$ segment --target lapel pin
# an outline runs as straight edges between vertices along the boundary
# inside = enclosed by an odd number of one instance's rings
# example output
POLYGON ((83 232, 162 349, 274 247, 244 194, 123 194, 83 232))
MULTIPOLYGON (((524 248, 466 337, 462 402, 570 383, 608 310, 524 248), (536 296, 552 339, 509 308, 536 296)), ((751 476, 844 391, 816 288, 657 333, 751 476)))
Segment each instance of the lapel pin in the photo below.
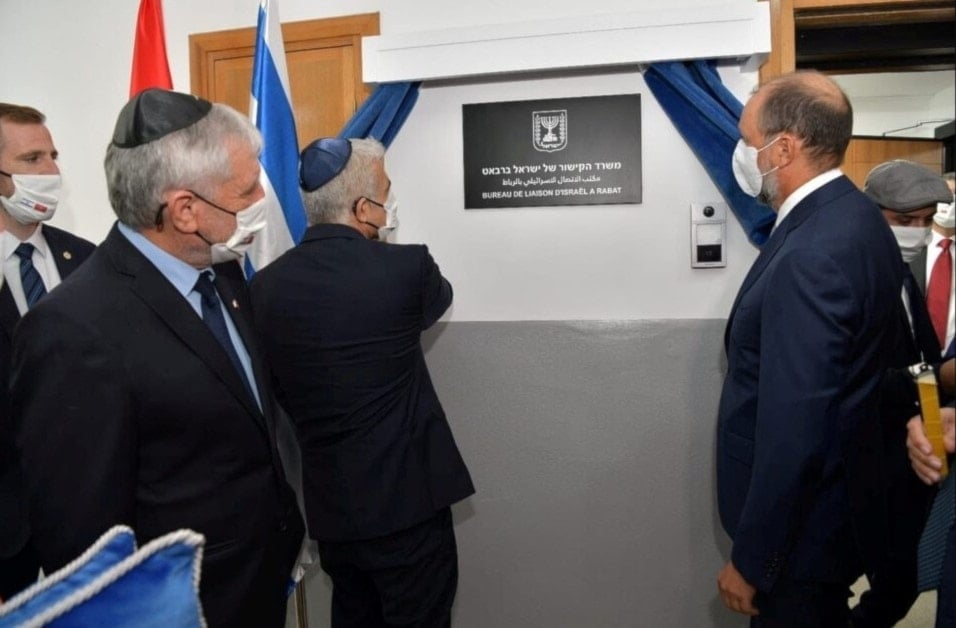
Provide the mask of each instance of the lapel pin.
POLYGON ((63 251, 62 255, 64 259, 69 260, 73 259, 72 258, 72 253, 69 251, 63 251))
POLYGON ((238 310, 239 308, 239 306, 236 299, 233 299, 231 302, 232 308, 238 310))

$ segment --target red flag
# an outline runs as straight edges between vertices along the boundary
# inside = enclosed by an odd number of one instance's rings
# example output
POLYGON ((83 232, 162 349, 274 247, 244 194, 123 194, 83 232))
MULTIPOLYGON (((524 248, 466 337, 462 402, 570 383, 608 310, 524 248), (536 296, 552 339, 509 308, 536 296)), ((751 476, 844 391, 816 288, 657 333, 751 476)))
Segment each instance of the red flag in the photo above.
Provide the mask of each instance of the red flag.
POLYGON ((161 0, 141 0, 137 21, 131 76, 130 93, 131 98, 147 88, 156 87, 172 89, 172 82, 166 52, 161 0))

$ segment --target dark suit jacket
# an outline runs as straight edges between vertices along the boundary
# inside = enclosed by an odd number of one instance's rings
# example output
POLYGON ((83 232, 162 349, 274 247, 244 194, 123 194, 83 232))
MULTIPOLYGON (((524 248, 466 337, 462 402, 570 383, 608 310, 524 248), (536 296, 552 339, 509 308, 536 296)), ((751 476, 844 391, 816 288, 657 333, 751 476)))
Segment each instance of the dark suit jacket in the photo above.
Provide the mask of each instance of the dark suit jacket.
POLYGON ((205 536, 200 589, 204 613, 211 626, 280 626, 285 614, 285 590, 302 536, 302 521, 278 459, 268 374, 246 315, 250 310, 241 269, 235 264, 216 265, 217 285, 251 356, 265 414, 247 392, 224 350, 187 301, 115 227, 86 264, 24 317, 14 337, 12 397, 18 445, 21 450, 35 542, 45 570, 54 570, 76 557, 114 523, 132 526, 140 544, 177 528, 192 528, 205 536))
POLYGON ((926 310, 926 302, 910 269, 904 271, 904 288, 908 295, 913 323, 912 330, 901 299, 898 310, 895 343, 890 355, 890 367, 882 383, 880 408, 883 421, 883 436, 886 455, 887 486, 890 503, 890 542, 887 548, 890 558, 916 562, 916 546, 925 523, 933 493, 932 489, 921 482, 911 468, 906 451, 906 422, 919 411, 917 390, 907 367, 923 361, 937 365, 940 361, 939 343, 926 310))
POLYGON ((897 245, 880 211, 843 175, 804 198, 772 234, 739 290, 727 325, 726 340, 728 370, 719 407, 717 457, 719 511, 723 525, 733 539, 732 562, 756 589, 769 592, 778 576, 824 582, 852 582, 864 563, 872 569, 880 562, 886 538, 886 518, 880 457, 879 385, 887 364, 900 295, 903 265, 897 245))
POLYGON ((424 246, 389 244, 365 239, 359 232, 345 225, 316 225, 307 230, 302 243, 258 273, 252 283, 254 314, 267 354, 274 367, 279 397, 295 424, 302 454, 304 495, 310 536, 327 542, 379 537, 406 528, 472 493, 474 489, 429 376, 420 341, 421 332, 432 325, 450 305, 453 291, 424 246))
MULTIPOLYGON (((22 496, 20 471, 15 453, 10 415, 8 388, 13 331, 21 318, 9 286, 4 283, 0 289, 0 572, 6 571, 3 559, 10 558, 23 549, 29 536, 29 528, 22 496)), ((92 243, 59 229, 45 225, 41 229, 53 256, 61 279, 66 279, 93 251, 95 247, 92 243)), ((0 584, 0 596, 11 593, 4 591, 5 586, 0 584)), ((0 574, 0 582, 4 581, 4 574, 0 574)))
POLYGON ((918 287, 920 292, 925 295, 926 289, 926 267, 928 255, 925 247, 907 264, 918 287))

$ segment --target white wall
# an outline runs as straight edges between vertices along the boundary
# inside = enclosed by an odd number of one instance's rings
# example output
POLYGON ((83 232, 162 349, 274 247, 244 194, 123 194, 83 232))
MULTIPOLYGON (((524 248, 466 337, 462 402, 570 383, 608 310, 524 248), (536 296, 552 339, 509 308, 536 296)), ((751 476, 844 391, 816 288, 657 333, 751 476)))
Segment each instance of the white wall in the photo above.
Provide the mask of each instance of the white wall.
POLYGON ((833 76, 849 96, 854 106, 854 135, 933 138, 935 128, 956 117, 956 74, 952 71, 933 71, 927 72, 855 74, 833 76))
MULTIPOLYGON (((485 0, 478 2, 450 2, 446 0, 414 0, 401 3, 400 9, 382 2, 383 34, 400 33, 483 24, 494 24, 541 20, 564 17, 588 16, 660 9, 666 10, 683 7, 697 7, 727 3, 722 0, 598 0, 594 2, 578 2, 571 0, 485 0)), ((750 4, 754 0, 730 0, 750 4)))
POLYGON ((691 270, 690 265, 689 202, 721 200, 719 194, 645 86, 639 71, 569 77, 539 78, 510 82, 426 86, 413 114, 389 152, 388 165, 400 203, 400 240, 427 242, 445 272, 457 286, 452 320, 723 318, 754 252, 735 220, 729 224, 730 262, 726 269, 691 270), (639 205, 554 207, 519 209, 463 210, 461 104, 469 103, 608 94, 642 93, 643 202, 639 205))
MULTIPOLYGON (((724 318, 755 252, 733 218, 728 225, 729 263, 726 269, 692 270, 689 265, 689 204, 722 199, 648 90, 636 67, 612 70, 529 77, 503 77, 492 82, 462 81, 425 84, 417 106, 389 152, 387 164, 400 202, 399 242, 426 242, 456 289, 456 301, 449 320, 536 320, 696 318, 724 318), (462 186, 461 105, 465 103, 610 94, 642 93, 643 125, 643 201, 640 205, 464 211, 462 186)), ((5 80, 0 87, 0 100, 30 104, 44 111, 58 148, 66 187, 65 202, 54 223, 95 241, 102 240, 114 219, 106 198, 102 159, 116 115, 127 95, 137 1, 105 0, 82 4, 67 0, 2 1, 0 23, 11 25, 4 37, 5 80)), ((382 10, 382 33, 460 25, 472 21, 490 22, 633 10, 674 4, 658 0, 640 3, 610 0, 583 5, 572 0, 511 2, 453 3, 425 0, 402 3, 401 9, 373 0, 325 1, 279 0, 283 22, 382 10)), ((175 88, 189 90, 188 34, 255 25, 256 0, 164 0, 168 53, 175 88)), ((730 65, 722 70, 726 80, 740 96, 747 94, 757 78, 730 65)), ((684 0, 687 6, 715 4, 708 0, 684 0)))

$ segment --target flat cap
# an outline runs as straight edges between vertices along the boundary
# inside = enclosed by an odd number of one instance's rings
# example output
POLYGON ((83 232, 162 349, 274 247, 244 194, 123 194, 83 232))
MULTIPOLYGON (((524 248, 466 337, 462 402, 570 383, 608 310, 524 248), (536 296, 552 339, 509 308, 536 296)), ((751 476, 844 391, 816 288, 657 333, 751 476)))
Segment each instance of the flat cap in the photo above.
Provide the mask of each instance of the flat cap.
POLYGON ((345 167, 352 153, 352 147, 349 140, 336 138, 320 138, 309 144, 302 152, 300 156, 300 187, 307 192, 312 192, 326 184, 338 175, 345 167))
POLYGON ((156 140, 174 132, 190 126, 206 116, 212 107, 210 102, 188 94, 155 88, 151 88, 141 92, 131 99, 121 110, 117 120, 112 139, 113 145, 122 148, 133 148, 156 140))
POLYGON ((904 213, 928 207, 935 207, 937 203, 948 203, 952 201, 952 194, 944 179, 938 174, 919 164, 905 160, 893 160, 881 164, 872 169, 867 176, 862 190, 882 208, 904 213))

